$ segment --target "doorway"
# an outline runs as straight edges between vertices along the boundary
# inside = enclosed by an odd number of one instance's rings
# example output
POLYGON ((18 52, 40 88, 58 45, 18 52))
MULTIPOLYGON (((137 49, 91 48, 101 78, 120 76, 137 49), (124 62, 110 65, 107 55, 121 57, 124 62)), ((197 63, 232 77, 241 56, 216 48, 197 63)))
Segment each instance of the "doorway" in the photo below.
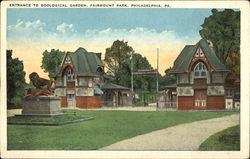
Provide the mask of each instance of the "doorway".
POLYGON ((207 91, 205 90, 195 90, 195 107, 206 107, 207 95, 207 91))
POLYGON ((75 94, 67 94, 67 103, 68 107, 73 107, 71 108, 75 107, 75 94))

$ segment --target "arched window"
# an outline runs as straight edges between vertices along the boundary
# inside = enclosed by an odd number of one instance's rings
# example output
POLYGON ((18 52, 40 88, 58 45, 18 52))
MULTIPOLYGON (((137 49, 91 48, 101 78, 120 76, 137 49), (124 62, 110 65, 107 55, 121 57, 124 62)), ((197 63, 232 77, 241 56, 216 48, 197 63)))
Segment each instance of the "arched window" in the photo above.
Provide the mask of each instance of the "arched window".
POLYGON ((70 81, 74 80, 74 76, 73 71, 71 68, 68 68, 66 72, 67 80, 70 81))
POLYGON ((203 78, 207 76, 207 69, 204 63, 202 62, 198 62, 195 66, 193 72, 194 70, 194 76, 197 78, 203 78))

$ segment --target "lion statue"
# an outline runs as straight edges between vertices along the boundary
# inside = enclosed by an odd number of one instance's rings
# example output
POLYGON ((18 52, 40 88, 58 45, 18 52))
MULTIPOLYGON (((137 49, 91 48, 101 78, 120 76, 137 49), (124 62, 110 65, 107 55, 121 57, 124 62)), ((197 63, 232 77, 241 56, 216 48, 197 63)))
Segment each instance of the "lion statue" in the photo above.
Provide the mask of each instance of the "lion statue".
POLYGON ((29 88, 27 91, 27 95, 26 93, 25 98, 32 96, 39 96, 43 95, 47 96, 52 95, 52 92, 48 90, 40 89, 36 89, 38 88, 33 89, 29 88))
POLYGON ((37 89, 41 89, 43 86, 47 86, 47 90, 51 90, 52 82, 52 81, 39 77, 39 76, 36 72, 32 72, 29 76, 30 80, 37 89))
POLYGON ((49 80, 39 77, 39 76, 36 72, 32 72, 29 76, 30 80, 36 88, 34 89, 30 89, 28 90, 26 95, 25 97, 33 96, 46 95, 46 96, 54 94, 53 93, 53 91, 51 89, 53 82, 54 81, 49 80), (46 89, 42 88, 46 86, 46 89))

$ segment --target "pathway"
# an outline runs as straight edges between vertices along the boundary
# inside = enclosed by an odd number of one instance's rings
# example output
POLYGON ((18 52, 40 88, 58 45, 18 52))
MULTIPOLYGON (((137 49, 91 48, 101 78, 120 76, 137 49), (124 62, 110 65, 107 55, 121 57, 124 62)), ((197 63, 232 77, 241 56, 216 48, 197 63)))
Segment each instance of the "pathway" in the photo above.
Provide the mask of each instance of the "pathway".
POLYGON ((184 124, 179 125, 156 131, 147 134, 141 135, 128 139, 118 142, 108 146, 99 150, 184 150, 182 151, 189 150, 198 150, 200 144, 206 140, 210 136, 222 130, 232 126, 238 125, 241 122, 239 121, 240 117, 238 113, 233 115, 217 118, 206 120, 198 121, 190 123, 184 124))

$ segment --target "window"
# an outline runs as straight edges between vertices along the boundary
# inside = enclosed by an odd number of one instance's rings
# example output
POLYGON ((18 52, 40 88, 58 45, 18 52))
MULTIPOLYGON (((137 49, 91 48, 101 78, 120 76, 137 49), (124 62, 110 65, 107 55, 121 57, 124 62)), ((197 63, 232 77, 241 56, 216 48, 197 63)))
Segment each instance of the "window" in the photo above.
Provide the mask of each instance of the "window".
POLYGON ((238 88, 236 91, 235 89, 234 95, 234 99, 239 100, 240 100, 240 90, 238 88))
POLYGON ((74 94, 67 94, 67 99, 74 99, 74 94))
POLYGON ((67 80, 69 81, 73 81, 74 79, 74 75, 72 70, 70 69, 68 69, 67 72, 67 80))
POLYGON ((207 69, 203 62, 199 62, 195 65, 194 70, 194 74, 195 78, 203 78, 207 76, 207 69))
POLYGON ((204 57, 204 55, 201 48, 198 48, 196 52, 195 57, 204 57))
POLYGON ((233 90, 231 89, 227 89, 226 92, 226 97, 232 97, 233 95, 233 90))

